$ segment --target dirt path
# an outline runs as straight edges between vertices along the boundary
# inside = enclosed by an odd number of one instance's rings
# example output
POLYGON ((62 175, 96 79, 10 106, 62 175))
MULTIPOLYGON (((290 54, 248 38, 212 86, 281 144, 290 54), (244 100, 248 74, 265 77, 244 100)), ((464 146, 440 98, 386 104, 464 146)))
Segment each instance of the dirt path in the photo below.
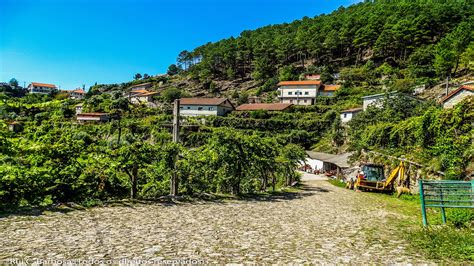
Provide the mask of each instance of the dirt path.
POLYGON ((400 215, 382 208, 376 203, 367 209, 361 209, 358 204, 366 200, 364 195, 336 187, 324 181, 307 181, 303 191, 292 196, 267 200, 250 200, 219 203, 209 202, 187 203, 175 205, 154 204, 113 207, 99 207, 84 211, 74 211, 66 213, 52 213, 35 217, 9 217, 0 219, 0 259, 20 258, 37 259, 144 259, 200 259, 210 263, 252 262, 271 263, 281 262, 347 263, 381 263, 415 263, 426 262, 420 255, 408 253, 405 242, 397 235, 392 221, 400 215))

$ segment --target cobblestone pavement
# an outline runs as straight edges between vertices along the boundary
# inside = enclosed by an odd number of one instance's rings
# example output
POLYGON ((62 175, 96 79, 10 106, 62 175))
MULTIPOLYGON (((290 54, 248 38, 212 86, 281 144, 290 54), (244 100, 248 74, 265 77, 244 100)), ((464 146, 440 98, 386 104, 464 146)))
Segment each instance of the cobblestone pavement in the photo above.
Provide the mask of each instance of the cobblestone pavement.
POLYGON ((364 195, 336 187, 324 181, 307 181, 304 190, 288 197, 279 197, 263 200, 247 200, 216 202, 201 201, 190 203, 168 204, 135 204, 130 206, 98 207, 82 211, 54 212, 38 216, 12 216, 0 219, 0 260, 15 258, 22 259, 149 259, 200 259, 210 263, 368 263, 414 263, 427 262, 420 255, 409 253, 406 242, 397 233, 394 222, 400 215, 382 208, 376 203, 367 208, 360 208, 358 204, 364 201, 364 195))

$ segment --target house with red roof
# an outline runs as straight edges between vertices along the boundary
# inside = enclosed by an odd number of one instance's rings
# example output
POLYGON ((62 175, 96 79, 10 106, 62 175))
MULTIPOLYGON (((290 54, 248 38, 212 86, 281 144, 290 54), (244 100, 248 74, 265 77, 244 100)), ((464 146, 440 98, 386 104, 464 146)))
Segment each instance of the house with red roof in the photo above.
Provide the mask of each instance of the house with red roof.
POLYGON ((304 80, 302 81, 283 81, 278 84, 278 91, 280 103, 286 103, 298 105, 311 105, 315 104, 317 97, 322 96, 334 96, 334 94, 340 87, 340 85, 325 85, 319 80, 304 80))
POLYGON ((69 97, 73 99, 83 99, 85 97, 86 93, 82 88, 78 88, 69 92, 69 97))
POLYGON ((41 83, 35 82, 33 82, 29 84, 27 88, 30 94, 31 93, 46 94, 50 94, 54 91, 58 89, 57 88, 54 84, 41 83))
POLYGON ((443 108, 447 109, 448 108, 452 108, 458 103, 465 99, 465 98, 470 96, 474 96, 474 86, 472 85, 464 85, 453 91, 440 100, 443 106, 443 108))
POLYGON ((223 116, 231 112, 235 109, 232 103, 228 99, 224 98, 181 98, 180 101, 180 114, 184 116, 199 116, 203 115, 206 116, 210 115, 219 116, 223 116))

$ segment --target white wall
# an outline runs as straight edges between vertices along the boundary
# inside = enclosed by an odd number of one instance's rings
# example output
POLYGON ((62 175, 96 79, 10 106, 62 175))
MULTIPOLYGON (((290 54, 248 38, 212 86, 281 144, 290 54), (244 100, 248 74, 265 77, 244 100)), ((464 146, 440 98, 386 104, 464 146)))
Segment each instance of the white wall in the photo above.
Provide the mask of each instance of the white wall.
POLYGON ((443 104, 443 108, 452 108, 457 104, 462 101, 466 97, 474 95, 474 92, 465 89, 463 90, 462 90, 455 95, 453 96, 445 102, 443 104))
POLYGON ((323 167, 323 161, 318 160, 307 157, 305 160, 305 162, 309 165, 310 165, 313 170, 319 170, 317 169, 321 170, 323 167))
POLYGON ((380 96, 382 97, 372 98, 364 98, 363 101, 363 108, 364 112, 366 110, 368 106, 372 105, 376 107, 381 107, 382 105, 383 100, 385 96, 380 96))
POLYGON ((215 116, 219 115, 219 116, 223 115, 227 112, 231 111, 230 108, 220 106, 198 105, 181 105, 180 108, 180 115, 186 116, 190 116, 211 115, 215 115, 215 116))
POLYGON ((350 121, 353 117, 354 113, 350 112, 344 112, 340 114, 341 121, 342 123, 346 123, 350 121))

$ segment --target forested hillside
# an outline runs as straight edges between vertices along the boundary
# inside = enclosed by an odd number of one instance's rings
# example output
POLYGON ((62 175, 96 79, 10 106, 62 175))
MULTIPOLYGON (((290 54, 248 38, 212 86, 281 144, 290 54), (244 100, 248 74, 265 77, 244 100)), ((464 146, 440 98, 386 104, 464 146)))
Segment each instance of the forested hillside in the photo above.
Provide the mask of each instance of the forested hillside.
POLYGON ((180 72, 180 68, 203 88, 212 93, 219 92, 222 80, 239 81, 234 86, 239 87, 238 83, 253 81, 248 87, 256 89, 252 92, 258 94, 274 90, 278 80, 290 80, 297 79, 301 73, 321 73, 324 82, 334 82, 332 73, 340 73, 340 78, 347 85, 363 82, 367 85, 381 85, 381 77, 385 77, 384 85, 395 85, 434 84, 437 80, 463 73, 473 66, 468 64, 472 59, 474 46, 472 42, 474 3, 468 0, 450 1, 366 1, 346 8, 342 7, 330 14, 317 16, 313 18, 308 17, 289 23, 268 26, 254 30, 243 31, 237 38, 233 37, 198 47, 192 51, 182 51, 177 58, 179 68, 174 65, 170 66, 169 73, 174 74, 180 72))

